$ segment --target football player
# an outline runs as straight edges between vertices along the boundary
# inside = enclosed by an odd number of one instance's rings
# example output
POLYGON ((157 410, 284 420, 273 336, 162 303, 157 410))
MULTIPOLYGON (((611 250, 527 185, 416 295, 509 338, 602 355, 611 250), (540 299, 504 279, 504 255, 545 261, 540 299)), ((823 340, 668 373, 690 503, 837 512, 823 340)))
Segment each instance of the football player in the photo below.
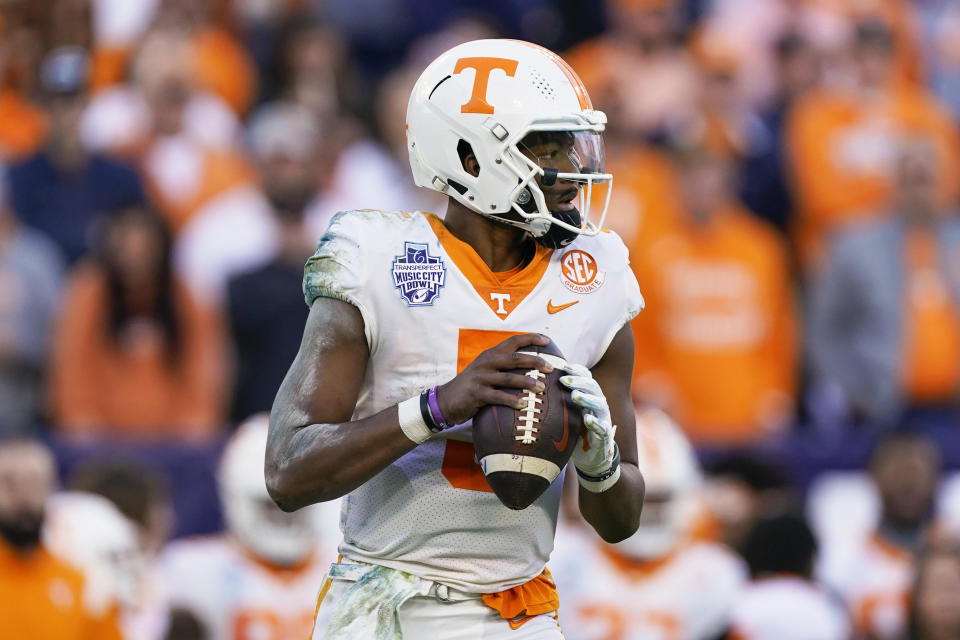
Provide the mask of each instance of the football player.
POLYGON ((116 606, 123 636, 128 640, 148 640, 160 638, 165 630, 168 612, 165 603, 156 588, 136 525, 121 513, 113 503, 100 495, 76 491, 67 491, 53 495, 47 505, 47 516, 44 527, 44 542, 52 552, 66 562, 83 571, 88 581, 87 598, 96 609, 116 606))
POLYGON ((737 640, 847 640, 853 636, 850 621, 840 599, 813 580, 812 574, 817 545, 815 538, 804 518, 787 513, 759 518, 746 540, 742 552, 749 566, 751 581, 733 607, 728 637, 737 640))
POLYGON ((852 615, 859 635, 880 640, 899 639, 906 630, 909 591, 914 578, 915 555, 939 528, 933 519, 936 494, 942 467, 941 455, 934 444, 923 436, 907 431, 892 431, 880 439, 871 456, 870 472, 880 503, 880 511, 876 526, 849 540, 827 539, 818 574, 821 579, 842 595, 852 615))
POLYGON ((555 342, 567 360, 561 380, 583 410, 585 427, 572 458, 579 477, 581 513, 606 541, 617 542, 637 530, 644 486, 637 462, 630 380, 633 358, 629 321, 643 306, 622 240, 601 228, 609 196, 592 222, 589 209, 596 191, 610 188, 601 138, 607 116, 593 108, 581 81, 563 60, 546 49, 517 40, 479 40, 456 46, 433 61, 417 80, 407 108, 407 144, 415 183, 450 196, 444 217, 421 212, 349 211, 335 216, 305 269, 304 291, 310 311, 301 348, 274 402, 266 463, 270 494, 286 511, 347 494, 342 516, 342 561, 332 567, 320 595, 313 638, 559 638, 557 594, 545 566, 553 545, 561 482, 554 482, 527 510, 509 510, 491 492, 473 451, 470 419, 488 403, 524 409, 519 390, 542 390, 540 381, 511 369, 551 371, 552 365, 523 349, 555 342))
POLYGON ((741 560, 727 548, 715 543, 694 541, 691 534, 698 510, 697 490, 702 478, 690 444, 677 426, 661 411, 647 410, 637 416, 637 443, 646 486, 646 497, 638 531, 628 539, 611 546, 588 533, 565 528, 566 537, 559 536, 551 564, 563 602, 559 621, 569 637, 579 640, 705 640, 719 637, 727 627, 729 614, 746 580, 746 569, 741 560))
POLYGON ((160 571, 172 608, 191 612, 206 631, 208 640, 282 640, 308 637, 312 626, 317 587, 335 554, 333 545, 321 547, 316 509, 309 509, 293 514, 285 514, 278 509, 267 493, 262 470, 267 438, 268 420, 266 414, 259 414, 240 426, 227 445, 218 472, 219 491, 228 531, 225 535, 179 541, 170 544, 160 558, 160 571))

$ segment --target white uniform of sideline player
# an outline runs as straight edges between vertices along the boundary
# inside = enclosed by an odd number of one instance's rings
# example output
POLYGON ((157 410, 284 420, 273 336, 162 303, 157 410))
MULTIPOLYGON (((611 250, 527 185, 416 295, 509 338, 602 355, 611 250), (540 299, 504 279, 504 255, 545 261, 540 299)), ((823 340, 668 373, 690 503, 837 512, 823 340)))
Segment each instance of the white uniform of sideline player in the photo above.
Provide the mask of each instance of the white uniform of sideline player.
POLYGON ((754 526, 743 546, 742 552, 749 566, 752 579, 738 600, 731 615, 730 636, 736 640, 849 640, 853 629, 841 600, 811 579, 817 545, 814 535, 802 517, 788 513, 762 517, 754 526))
POLYGON ((632 341, 628 322, 643 306, 622 240, 587 220, 595 185, 612 180, 604 171, 601 136, 606 117, 593 109, 580 80, 557 55, 520 41, 483 40, 456 46, 429 65, 413 89, 407 113, 408 144, 415 182, 451 197, 444 218, 418 212, 351 211, 336 215, 305 270, 304 290, 311 310, 300 351, 274 403, 267 460, 267 483, 279 505, 289 509, 347 494, 342 512, 343 561, 333 567, 321 593, 314 638, 558 638, 556 589, 544 568, 552 548, 561 486, 558 480, 526 510, 510 511, 491 493, 473 452, 470 419, 484 405, 526 406, 511 389, 536 389, 540 384, 511 370, 552 370, 542 358, 517 352, 552 338, 570 364, 561 380, 584 411, 585 432, 571 459, 579 474, 581 513, 608 540, 622 540, 636 529, 644 489, 636 461, 630 382, 632 341))
POLYGON ((283 640, 308 637, 312 628, 316 591, 331 561, 337 559, 333 542, 321 547, 315 508, 285 515, 271 502, 261 473, 268 428, 266 414, 252 418, 239 428, 225 449, 217 477, 228 531, 225 535, 182 540, 168 544, 158 563, 171 606, 189 610, 206 629, 208 640, 283 640))
POLYGON ((587 532, 569 527, 558 531, 557 545, 550 563, 563 603, 560 612, 561 625, 568 638, 579 640, 705 640, 719 637, 728 625, 730 612, 746 582, 746 568, 737 556, 719 544, 692 541, 689 537, 696 506, 696 490, 700 482, 700 473, 690 444, 674 423, 663 413, 652 409, 637 416, 637 437, 640 466, 643 470, 647 491, 639 529, 632 537, 611 546, 587 532))
POLYGON ((136 526, 117 509, 115 505, 102 496, 83 492, 70 491, 53 494, 46 507, 44 541, 52 553, 83 571, 87 579, 86 603, 93 610, 102 610, 106 607, 117 607, 118 619, 123 637, 129 640, 158 640, 165 634, 168 610, 150 563, 141 550, 136 526))

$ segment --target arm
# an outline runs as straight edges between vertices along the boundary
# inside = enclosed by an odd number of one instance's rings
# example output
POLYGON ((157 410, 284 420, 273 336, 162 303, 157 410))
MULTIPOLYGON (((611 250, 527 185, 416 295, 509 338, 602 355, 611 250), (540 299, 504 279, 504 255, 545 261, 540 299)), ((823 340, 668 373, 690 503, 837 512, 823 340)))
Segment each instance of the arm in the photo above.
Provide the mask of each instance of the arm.
MULTIPOLYGON (((418 445, 401 428, 397 404, 363 419, 351 420, 364 378, 369 355, 362 316, 355 306, 335 299, 319 297, 312 304, 299 351, 278 392, 272 408, 265 466, 267 487, 275 502, 287 512, 313 503, 337 498, 356 488, 418 445)), ((456 377, 439 388, 438 397, 443 415, 453 423, 465 422, 487 403, 522 408, 526 403, 514 393, 495 388, 536 389, 544 384, 527 376, 505 372, 517 368, 553 370, 542 358, 516 353, 523 346, 547 344, 547 339, 535 333, 510 338, 482 353, 456 377)))
POLYGON ((620 480, 611 488, 600 493, 594 493, 581 486, 579 492, 579 503, 581 514, 605 541, 613 543, 627 538, 637 530, 645 491, 643 477, 637 465, 638 461, 636 438, 635 415, 630 392, 634 342, 630 325, 626 324, 616 335, 604 355, 591 371, 608 402, 612 423, 617 426, 615 439, 620 452, 620 480))

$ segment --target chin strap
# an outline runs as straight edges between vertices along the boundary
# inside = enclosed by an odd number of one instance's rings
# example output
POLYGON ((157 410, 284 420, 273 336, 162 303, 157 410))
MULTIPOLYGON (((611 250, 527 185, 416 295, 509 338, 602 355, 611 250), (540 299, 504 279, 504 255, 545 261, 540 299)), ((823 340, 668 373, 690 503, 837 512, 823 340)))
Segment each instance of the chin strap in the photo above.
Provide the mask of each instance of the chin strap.
MULTIPOLYGON (((534 220, 513 220, 505 217, 501 214, 492 214, 482 213, 487 217, 506 225, 521 229, 527 232, 540 244, 551 249, 556 249, 564 247, 571 243, 580 233, 550 223, 542 218, 534 220), (548 225, 541 229, 542 225, 548 225)), ((551 216, 573 226, 579 226, 582 220, 579 211, 569 212, 552 212, 551 216)))
MULTIPOLYGON (((535 237, 536 241, 547 248, 554 249, 562 248, 570 244, 579 234, 552 223, 545 233, 539 237, 535 237)), ((565 212, 551 213, 552 216, 569 224, 576 226, 581 225, 581 218, 578 210, 577 211, 565 212)))

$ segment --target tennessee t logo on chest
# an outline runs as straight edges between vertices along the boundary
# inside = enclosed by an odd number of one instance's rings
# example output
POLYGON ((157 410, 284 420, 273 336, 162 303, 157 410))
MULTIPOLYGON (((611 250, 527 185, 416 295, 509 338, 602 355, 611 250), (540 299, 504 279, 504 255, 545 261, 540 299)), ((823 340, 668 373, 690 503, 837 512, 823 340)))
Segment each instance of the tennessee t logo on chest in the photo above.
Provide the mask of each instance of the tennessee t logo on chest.
POLYGON ((509 312, 504 303, 510 302, 511 298, 510 293, 490 292, 491 306, 498 315, 506 316, 509 312))
POLYGON ((495 287, 475 287, 476 290, 480 297, 497 317, 504 321, 524 299, 528 293, 525 289, 506 286, 497 286, 495 287))

